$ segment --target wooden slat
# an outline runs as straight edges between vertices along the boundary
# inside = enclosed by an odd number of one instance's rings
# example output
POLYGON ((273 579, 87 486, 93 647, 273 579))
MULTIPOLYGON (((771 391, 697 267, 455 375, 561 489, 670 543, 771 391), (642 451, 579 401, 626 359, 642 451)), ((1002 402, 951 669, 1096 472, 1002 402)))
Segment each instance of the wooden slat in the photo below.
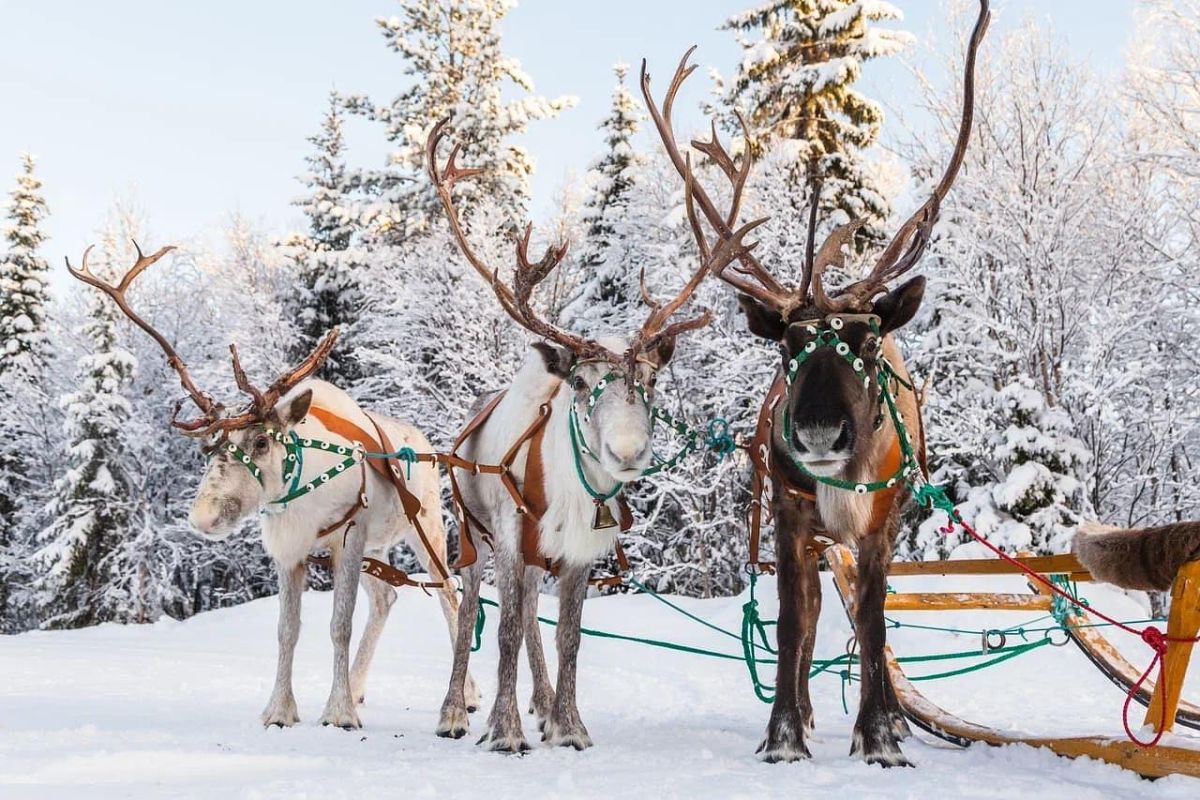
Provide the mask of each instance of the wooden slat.
POLYGON ((1191 641, 1200 629, 1200 560, 1183 565, 1177 574, 1173 586, 1167 634, 1172 641, 1168 642, 1163 664, 1162 680, 1155 688, 1144 722, 1157 730, 1166 720, 1165 729, 1172 730, 1180 703, 1182 686, 1185 679, 1194 645, 1191 641))
POLYGON ((884 608, 889 611, 936 611, 959 610, 1000 610, 1049 612, 1052 607, 1052 598, 1031 594, 983 593, 899 593, 887 595, 884 608))
MULTIPOLYGON (((894 562, 889 569, 889 577, 897 577, 925 575, 976 574, 1022 574, 1022 569, 1001 559, 980 559, 943 560, 916 562, 894 562)), ((1091 581, 1090 573, 1084 568, 1073 554, 1049 556, 1028 556, 1017 559, 1032 570, 1041 574, 1069 574, 1074 581, 1091 581)))
MULTIPOLYGON (((1062 756, 1072 758, 1083 756, 1099 759, 1135 772, 1146 777, 1162 777, 1175 774, 1200 777, 1200 749, 1162 745, 1152 748, 1142 748, 1129 741, 1104 737, 1038 737, 1014 731, 1001 731, 964 720, 942 709, 919 692, 903 672, 891 649, 887 646, 886 653, 889 673, 906 716, 923 729, 949 742, 964 746, 976 741, 994 745, 1021 744, 1048 749, 1062 756)), ((831 547, 825 555, 844 606, 852 618, 853 579, 856 569, 854 556, 846 547, 831 547)))
MULTIPOLYGON (((1100 671, 1125 693, 1129 693, 1141 677, 1142 670, 1128 661, 1103 634, 1100 628, 1093 626, 1085 611, 1077 614, 1068 609, 1068 634, 1073 642, 1100 671)), ((1176 715, 1176 722, 1200 731, 1200 706, 1181 699, 1176 715)), ((1135 694, 1135 700, 1144 706, 1148 706, 1155 687, 1155 681, 1152 675, 1141 682, 1135 694)), ((1029 585, 1037 592, 1049 595, 1049 591, 1039 583, 1031 581, 1029 585)), ((1150 650, 1145 649, 1148 664, 1150 650)))

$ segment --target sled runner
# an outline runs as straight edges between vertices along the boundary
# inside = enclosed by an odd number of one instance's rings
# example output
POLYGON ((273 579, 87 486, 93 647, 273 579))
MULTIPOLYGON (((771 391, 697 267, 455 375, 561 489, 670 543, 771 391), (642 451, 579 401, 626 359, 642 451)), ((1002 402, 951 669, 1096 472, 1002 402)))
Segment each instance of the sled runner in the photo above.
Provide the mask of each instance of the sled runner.
MULTIPOLYGON (((1105 736, 1047 737, 1016 731, 1002 731, 960 718, 925 697, 908 678, 889 647, 886 654, 889 673, 905 715, 918 726, 945 741, 964 747, 978 741, 993 745, 1020 744, 1046 748, 1064 757, 1093 757, 1152 778, 1176 774, 1200 777, 1200 740, 1195 748, 1163 743, 1148 748, 1126 739, 1105 736)), ((1166 686, 1144 683, 1135 698, 1149 705, 1145 722, 1157 728, 1163 716, 1161 703, 1166 703, 1166 719, 1189 725, 1195 721, 1196 705, 1180 702, 1180 692, 1192 646, 1170 642, 1166 658, 1166 686)), ((949 593, 915 595, 889 594, 889 610, 960 609, 1051 610, 1050 597, 1040 592, 1028 596, 1033 604, 1014 603, 1011 599, 1022 595, 949 593)), ((1086 611, 1078 607, 1067 618, 1066 627, 1071 638, 1106 675, 1124 689, 1137 684, 1140 673, 1109 644, 1088 621, 1086 611)), ((1192 637, 1200 620, 1200 562, 1189 562, 1178 572, 1173 588, 1173 602, 1167 636, 1174 638, 1192 637)), ((1021 574, 1019 568, 995 559, 894 563, 889 577, 960 574, 1021 574)), ((852 602, 857 564, 852 551, 836 544, 823 551, 844 607, 853 623, 852 602)), ((1091 576, 1073 555, 1021 559, 1025 565, 1046 576, 1065 575, 1076 581, 1091 580, 1091 576)))

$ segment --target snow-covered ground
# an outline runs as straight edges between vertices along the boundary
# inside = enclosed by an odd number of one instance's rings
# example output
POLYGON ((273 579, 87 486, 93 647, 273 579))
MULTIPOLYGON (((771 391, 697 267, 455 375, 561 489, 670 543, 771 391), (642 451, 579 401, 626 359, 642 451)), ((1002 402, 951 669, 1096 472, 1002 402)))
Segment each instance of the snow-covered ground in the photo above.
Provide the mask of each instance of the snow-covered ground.
MULTIPOLYGON (((597 746, 583 753, 539 747, 523 758, 483 752, 474 746, 485 711, 472 716, 472 737, 454 742, 432 735, 447 676, 449 647, 436 601, 406 589, 397 603, 368 687, 362 731, 348 732, 316 726, 328 689, 331 658, 327 630, 330 594, 307 593, 296 670, 296 690, 302 721, 296 728, 263 730, 256 720, 271 687, 274 666, 276 601, 271 598, 187 620, 50 633, 37 632, 0 639, 0 797, 278 797, 301 798, 380 797, 729 797, 761 798, 833 791, 840 797, 1179 797, 1196 798, 1200 781, 1176 776, 1151 783, 1107 764, 1063 759, 1024 747, 955 749, 920 732, 903 747, 917 768, 885 771, 848 757, 851 719, 842 712, 839 678, 827 674, 813 681, 818 728, 810 763, 765 765, 753 756, 770 709, 754 697, 742 664, 593 638, 583 644, 580 673, 580 709, 597 746)), ((988 671, 920 685, 936 702, 978 722, 1036 732, 1121 734, 1120 709, 1123 696, 1074 649, 1045 647, 988 671)), ((648 596, 620 596, 588 600, 584 625, 736 652, 738 644, 675 614, 648 596)), ((973 648, 978 637, 899 629, 890 638, 900 655, 973 648)), ((841 653, 850 632, 831 584, 827 583, 817 656, 841 653)), ((906 621, 968 628, 1010 625, 1022 617, 1006 613, 906 614, 906 621)), ((691 612, 736 631, 743 598, 679 601, 691 612)), ((472 667, 489 697, 495 688, 495 614, 472 667)), ((958 581, 909 579, 902 588, 1021 588, 1015 578, 958 581)), ((1142 613, 1132 602, 1107 588, 1087 586, 1086 597, 1134 617, 1142 613)), ((1137 664, 1145 664, 1145 645, 1113 637, 1137 664)), ((769 580, 761 591, 768 616, 776 606, 769 580)), ((1184 694, 1200 698, 1200 678, 1193 673, 1184 694)), ((555 599, 546 597, 541 613, 554 616, 555 599)), ((527 720, 526 733, 536 743, 536 728, 527 720)), ((521 694, 528 697, 528 678, 522 674, 521 694)))

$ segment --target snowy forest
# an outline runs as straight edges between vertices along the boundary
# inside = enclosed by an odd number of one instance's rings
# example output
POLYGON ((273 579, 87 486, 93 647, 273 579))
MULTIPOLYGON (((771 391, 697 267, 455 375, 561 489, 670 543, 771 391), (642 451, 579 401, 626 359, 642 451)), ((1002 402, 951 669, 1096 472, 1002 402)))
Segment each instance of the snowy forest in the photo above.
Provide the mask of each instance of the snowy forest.
MULTIPOLYGON (((924 396, 931 472, 982 534, 1011 551, 1063 552, 1081 521, 1150 526, 1200 515, 1200 0, 1146 0, 1122 70, 1102 82, 1062 46, 1061 33, 1031 21, 990 41, 980 62, 973 141, 920 272, 930 280, 922 310, 900 339, 924 396)), ((135 304, 174 344, 200 385, 229 400, 236 397, 227 346, 236 341, 249 373, 267 377, 304 356, 329 327, 340 326, 342 338, 320 374, 374 410, 413 422, 443 451, 454 440, 478 394, 504 386, 531 344, 457 251, 423 165, 425 136, 445 116, 465 146, 461 161, 484 171, 459 197, 473 243, 495 263, 512 264, 511 234, 527 220, 535 160, 514 139, 575 110, 573 97, 544 98, 505 49, 500 31, 513 0, 403 0, 376 23, 384 46, 395 54, 400 91, 389 98, 337 91, 316 109, 295 203, 309 223, 303 231, 262 230, 236 217, 217 248, 182 245, 134 286, 135 304), (385 164, 366 163, 348 148, 343 126, 353 118, 371 124, 390 151, 385 164)), ((103 295, 80 285, 50 291, 63 254, 45 240, 48 208, 34 155, 0 152, 0 176, 13 176, 0 234, 0 632, 177 618, 275 593, 275 578, 253 521, 224 543, 205 542, 189 530, 187 509, 205 461, 197 445, 168 426, 180 389, 160 350, 103 295)), ((751 148, 756 160, 745 200, 745 218, 771 217, 756 233, 760 260, 786 276, 803 264, 809 205, 816 202, 822 231, 856 218, 866 220, 841 280, 852 278, 927 193, 954 145, 970 4, 954 16, 934 76, 917 75, 932 125, 915 130, 855 87, 865 69, 927 46, 903 29, 901 9, 883 0, 770 0, 724 20, 712 19, 742 46, 742 59, 729 74, 709 76, 705 108, 734 149, 751 148), (744 113, 752 136, 744 142, 734 112, 744 113), (881 146, 885 123, 898 146, 881 146), (813 197, 812 169, 824 177, 813 197)), ((534 239, 571 241, 571 254, 543 294, 545 318, 588 335, 635 330, 644 316, 637 276, 664 293, 695 270, 697 254, 684 211, 682 186, 645 115, 636 66, 617 63, 608 115, 596 120, 605 143, 576 185, 564 186, 534 239)), ((732 595, 744 587, 749 460, 740 450, 727 457, 701 453, 631 488, 636 526, 622 539, 637 578, 658 590, 694 596, 732 595)), ((712 325, 683 339, 659 386, 660 403, 693 426, 721 417, 744 442, 780 359, 776 349, 748 334, 733 292, 715 280, 702 285, 694 301, 716 312, 712 325)), ((156 250, 152 219, 132 201, 96 214, 106 221, 90 260, 96 273, 113 280, 135 261, 132 240, 156 250)), ((968 546, 939 532, 940 522, 910 508, 897 547, 897 559, 941 558, 968 546)), ((674 64, 656 64, 659 91, 674 64)), ((703 180, 714 169, 694 155, 703 180)))

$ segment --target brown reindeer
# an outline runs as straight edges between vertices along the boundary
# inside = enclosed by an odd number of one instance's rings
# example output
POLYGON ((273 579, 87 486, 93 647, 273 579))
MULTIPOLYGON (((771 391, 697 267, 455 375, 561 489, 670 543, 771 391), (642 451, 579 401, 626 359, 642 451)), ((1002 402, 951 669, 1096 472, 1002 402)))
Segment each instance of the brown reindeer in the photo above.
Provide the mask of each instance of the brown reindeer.
MULTIPOLYGON (((781 368, 765 400, 753 456, 769 478, 776 532, 780 610, 777 694, 759 755, 766 761, 790 761, 811 757, 804 740, 814 723, 808 683, 821 600, 817 558, 822 542, 832 540, 858 547, 859 572, 853 611, 862 664, 860 703, 851 752, 883 766, 908 765, 898 742, 910 733, 886 671, 884 605, 887 575, 901 508, 908 495, 905 478, 925 462, 919 404, 892 333, 912 319, 923 297, 925 280, 918 276, 889 291, 887 285, 914 268, 928 245, 942 203, 962 163, 972 123, 974 63, 989 17, 987 0, 983 0, 967 52, 962 117, 957 142, 948 167, 928 200, 901 227, 866 277, 837 292, 827 290, 822 279, 827 266, 842 264, 842 250, 860 224, 853 222, 834 231, 818 251, 814 247, 816 212, 810 216, 807 256, 799 285, 787 287, 749 253, 741 253, 740 262, 713 271, 737 291, 752 333, 781 345, 781 368), (885 408, 883 381, 895 396, 897 418, 885 408)), ((643 61, 642 91, 668 155, 687 184, 689 205, 697 207, 720 241, 731 235, 732 216, 723 216, 692 173, 689 159, 675 141, 670 110, 681 84, 696 67, 687 65, 690 50, 679 64, 660 108, 654 101, 643 61)), ((744 154, 739 165, 719 141, 714 126, 712 140, 692 142, 732 182, 734 198, 740 198, 751 158, 744 154)), ((703 231, 694 223, 694 232, 705 248, 703 231)))

